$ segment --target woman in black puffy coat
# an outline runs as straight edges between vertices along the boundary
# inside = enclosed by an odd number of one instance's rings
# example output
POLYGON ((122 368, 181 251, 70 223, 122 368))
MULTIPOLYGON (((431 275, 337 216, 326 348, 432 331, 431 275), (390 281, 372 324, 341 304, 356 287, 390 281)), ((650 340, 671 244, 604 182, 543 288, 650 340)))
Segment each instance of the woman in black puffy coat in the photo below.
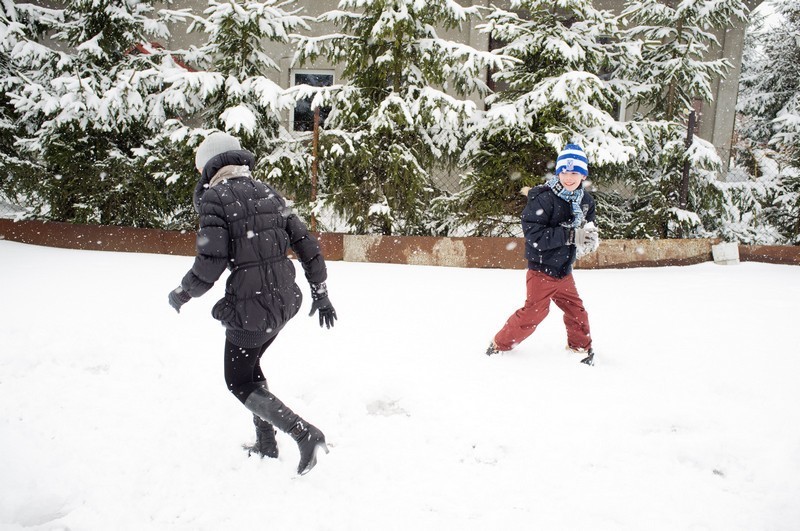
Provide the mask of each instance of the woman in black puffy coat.
POLYGON ((303 294, 295 282, 295 267, 286 255, 290 248, 300 261, 311 288, 313 301, 310 316, 318 310, 320 326, 332 327, 336 318, 336 313, 327 295, 325 262, 318 243, 277 192, 251 176, 255 161, 253 154, 241 148, 238 138, 219 132, 208 136, 198 147, 195 163, 201 175, 194 193, 194 205, 200 217, 197 238, 197 255, 191 269, 184 277, 180 286, 169 293, 169 302, 179 313, 181 305, 208 292, 226 268, 230 270, 224 297, 213 306, 212 315, 226 327, 225 362, 225 377, 229 390, 253 413, 257 437, 251 452, 270 457, 279 456, 273 426, 290 434, 296 441, 300 450, 299 475, 308 472, 316 463, 317 449, 327 449, 323 432, 294 413, 269 391, 260 366, 261 357, 283 327, 300 309, 303 294))

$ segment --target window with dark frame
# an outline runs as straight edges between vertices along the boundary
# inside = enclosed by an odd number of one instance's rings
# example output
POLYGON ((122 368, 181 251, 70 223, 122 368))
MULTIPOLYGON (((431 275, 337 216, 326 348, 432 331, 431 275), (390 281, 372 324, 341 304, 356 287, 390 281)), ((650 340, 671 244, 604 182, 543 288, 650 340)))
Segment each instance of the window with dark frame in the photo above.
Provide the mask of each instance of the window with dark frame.
MULTIPOLYGON (((314 122, 314 111, 311 106, 312 102, 312 97, 308 97, 301 100, 297 101, 293 114, 292 126, 294 131, 312 131, 314 122)), ((295 71, 293 74, 293 85, 301 85, 303 84, 315 87, 328 87, 333 85, 333 78, 334 76, 332 71, 295 71)), ((330 111, 330 107, 322 107, 320 110, 320 127, 322 127, 327 116, 330 111)))
MULTIPOLYGON (((614 118, 619 121, 625 121, 625 117, 627 105, 626 101, 622 100, 623 101, 613 101, 613 106, 609 113, 614 118)), ((596 75, 602 80, 608 82, 612 77, 612 72, 607 67, 603 67, 596 75)), ((597 38, 598 44, 606 46, 614 46, 615 42, 616 41, 609 36, 603 35, 597 38)))

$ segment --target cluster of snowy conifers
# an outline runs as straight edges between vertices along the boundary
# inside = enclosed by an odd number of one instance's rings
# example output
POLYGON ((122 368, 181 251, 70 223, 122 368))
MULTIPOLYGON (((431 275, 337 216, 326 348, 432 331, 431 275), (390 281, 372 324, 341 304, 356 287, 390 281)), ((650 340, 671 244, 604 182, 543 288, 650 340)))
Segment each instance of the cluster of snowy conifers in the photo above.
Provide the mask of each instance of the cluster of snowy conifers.
MULTIPOLYGON (((686 148, 686 119, 695 99, 711 100, 713 83, 732 68, 726 60, 708 59, 718 29, 745 21, 749 11, 742 0, 685 0, 675 7, 653 0, 628 1, 619 13, 595 9, 590 0, 511 0, 510 9, 464 6, 449 0, 341 0, 337 9, 312 18, 304 13, 301 1, 209 2, 202 11, 157 9, 148 1, 126 0, 110 3, 72 1, 61 10, 6 0, 0 6, 0 85, 4 96, 0 110, 0 195, 26 207, 26 215, 69 221, 177 228, 191 228, 192 150, 211 130, 228 130, 259 157, 259 175, 284 191, 303 214, 317 213, 324 229, 402 234, 515 234, 520 206, 514 198, 520 186, 539 184, 551 170, 556 151, 569 141, 581 144, 589 156, 604 237, 686 237, 715 235, 762 244, 798 239, 788 220, 798 199, 797 170, 782 161, 800 120, 792 103, 770 113, 748 105, 743 112, 762 121, 749 130, 753 145, 735 172, 746 172, 746 183, 726 184, 719 174, 723 165, 712 144, 696 137, 686 148), (325 109, 325 123, 319 138, 317 195, 312 199, 310 179, 314 150, 309 137, 289 130, 291 111, 300 100, 325 109), (332 64, 340 77, 331 87, 279 86, 278 57, 290 53, 292 68, 332 64), (498 45, 488 52, 445 37, 470 26, 498 45), (197 34, 196 45, 183 50, 160 47, 178 27, 197 34), (647 112, 620 119, 620 106, 647 112), (687 178, 688 193, 678 193, 687 178)), ((750 103, 773 90, 766 84, 769 60, 746 69, 750 103)), ((787 59, 776 68, 793 67, 789 52, 797 53, 796 41, 783 38, 787 59)), ((782 0, 784 17, 796 24, 796 8, 782 0)))

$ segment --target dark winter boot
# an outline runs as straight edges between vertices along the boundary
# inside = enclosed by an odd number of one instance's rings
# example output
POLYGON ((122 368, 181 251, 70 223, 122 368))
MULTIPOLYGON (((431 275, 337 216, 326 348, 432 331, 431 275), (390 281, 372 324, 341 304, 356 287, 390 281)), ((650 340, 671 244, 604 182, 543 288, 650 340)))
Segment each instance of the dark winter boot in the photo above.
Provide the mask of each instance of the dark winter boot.
POLYGON ((319 429, 312 425, 307 423, 298 417, 297 421, 289 433, 296 440, 300 453, 300 459, 298 467, 298 474, 302 475, 308 472, 315 466, 317 461, 316 456, 318 449, 323 449, 327 455, 329 451, 326 444, 324 435, 319 429))
POLYGON ((254 445, 245 447, 248 451, 249 455, 257 454, 263 457, 278 458, 279 453, 275 436, 275 429, 269 422, 265 421, 256 415, 252 415, 256 431, 256 441, 254 445))
POLYGON ((486 351, 486 356, 490 356, 501 353, 500 352, 495 345, 494 341, 492 341, 486 351))
POLYGON ((570 352, 586 356, 581 359, 581 363, 591 366, 595 365, 594 364, 593 358, 595 353, 591 347, 587 349, 583 348, 574 348, 567 345, 566 350, 570 352))
POLYGON ((316 464, 316 455, 319 448, 328 453, 324 435, 320 430, 302 419, 265 388, 257 387, 247 398, 244 405, 257 416, 269 422, 278 429, 291 435, 293 439, 297 442, 300 453, 300 459, 298 467, 298 474, 302 475, 310 471, 316 464))

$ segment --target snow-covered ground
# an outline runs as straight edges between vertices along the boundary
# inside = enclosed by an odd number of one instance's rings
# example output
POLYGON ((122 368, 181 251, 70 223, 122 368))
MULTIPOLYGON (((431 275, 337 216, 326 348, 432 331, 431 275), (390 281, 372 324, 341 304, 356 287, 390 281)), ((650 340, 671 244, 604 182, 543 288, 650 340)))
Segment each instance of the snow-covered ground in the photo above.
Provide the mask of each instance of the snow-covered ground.
POLYGON ((222 375, 223 330, 208 314, 224 285, 174 313, 166 298, 193 258, 51 249, 0 240, 0 528, 44 530, 412 530, 796 530, 800 524, 800 383, 800 349, 797 337, 800 291, 800 267, 758 264, 575 272, 590 316, 598 359, 593 369, 564 352, 565 332, 556 307, 538 331, 512 354, 485 357, 487 342, 524 298, 524 272, 331 262, 328 286, 340 318, 334 330, 324 330, 305 312, 292 321, 265 356, 263 364, 272 391, 326 433, 331 450, 310 474, 296 478, 297 446, 279 433, 280 460, 249 458, 240 446, 254 439, 250 414, 227 392, 222 375))

